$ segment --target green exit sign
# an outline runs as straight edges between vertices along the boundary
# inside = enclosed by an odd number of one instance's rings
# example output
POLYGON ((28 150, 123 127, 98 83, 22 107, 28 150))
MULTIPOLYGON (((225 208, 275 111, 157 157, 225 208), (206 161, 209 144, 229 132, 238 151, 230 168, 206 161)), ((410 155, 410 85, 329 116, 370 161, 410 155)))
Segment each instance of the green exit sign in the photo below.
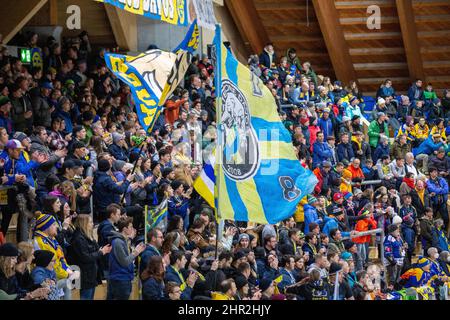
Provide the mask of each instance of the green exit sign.
POLYGON ((30 64, 32 60, 31 55, 31 49, 27 48, 20 48, 20 59, 22 63, 26 64, 30 64))

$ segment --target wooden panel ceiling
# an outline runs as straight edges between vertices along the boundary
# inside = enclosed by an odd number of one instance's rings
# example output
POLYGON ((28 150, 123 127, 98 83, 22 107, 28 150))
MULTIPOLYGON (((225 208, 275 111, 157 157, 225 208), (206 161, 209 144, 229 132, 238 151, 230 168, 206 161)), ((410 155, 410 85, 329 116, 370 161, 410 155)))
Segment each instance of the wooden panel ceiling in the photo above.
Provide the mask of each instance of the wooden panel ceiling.
POLYGON ((314 9, 311 0, 253 0, 256 9, 259 17, 271 42, 273 42, 278 57, 286 55, 287 49, 292 47, 296 49, 301 61, 310 61, 315 71, 319 74, 329 76, 334 79, 335 75, 314 9))

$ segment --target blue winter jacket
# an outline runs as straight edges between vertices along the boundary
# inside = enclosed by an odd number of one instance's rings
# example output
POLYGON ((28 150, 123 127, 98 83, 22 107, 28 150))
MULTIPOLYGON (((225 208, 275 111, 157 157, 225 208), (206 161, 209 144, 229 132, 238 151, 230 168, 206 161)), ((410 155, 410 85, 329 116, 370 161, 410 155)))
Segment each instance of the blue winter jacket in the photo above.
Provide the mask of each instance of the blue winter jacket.
POLYGON ((146 249, 141 253, 140 258, 141 256, 140 267, 140 272, 141 274, 143 270, 144 271, 147 266, 149 261, 152 256, 161 256, 160 251, 159 253, 158 249, 151 245, 147 245, 146 249))
POLYGON ((117 185, 109 175, 105 172, 97 171, 94 176, 93 194, 94 204, 98 210, 105 210, 108 205, 112 203, 119 203, 122 194, 127 190, 130 183, 127 179, 121 186, 117 185))
POLYGON ((54 270, 49 270, 46 268, 37 266, 32 270, 31 275, 32 280, 35 285, 41 285, 46 279, 50 279, 55 281, 56 283, 57 279, 56 274, 54 270))
POLYGON ((448 196, 449 189, 448 184, 444 178, 440 177, 439 176, 436 180, 428 179, 426 184, 428 190, 430 194, 433 193, 437 194, 434 196, 430 196, 430 201, 435 205, 439 203, 442 204, 447 204, 448 196))
POLYGON ((435 150, 436 152, 439 148, 444 146, 443 142, 436 143, 434 142, 432 137, 431 136, 428 138, 420 144, 417 148, 413 148, 412 152, 413 152, 414 157, 420 154, 425 154, 430 155, 434 153, 435 150))
POLYGON ((296 283, 294 273, 292 270, 290 274, 285 268, 281 268, 280 271, 281 276, 282 274, 282 279, 280 283, 279 282, 278 287, 281 293, 283 293, 286 286, 288 286, 292 285, 296 283))
MULTIPOLYGON (((180 277, 172 266, 167 266, 164 280, 166 283, 170 281, 176 283, 180 286, 184 283, 185 283, 184 279, 181 279, 180 277)), ((185 284, 185 287, 181 294, 181 300, 191 300, 192 288, 185 284)), ((178 273, 181 275, 181 272, 178 273)))
POLYGON ((108 148, 108 150, 111 154, 116 160, 120 160, 128 162, 128 155, 126 150, 115 144, 111 144, 108 148))
POLYGON ((32 171, 41 165, 37 162, 30 160, 28 163, 22 153, 18 160, 14 160, 9 157, 8 153, 5 149, 0 155, 0 158, 4 160, 4 172, 7 176, 8 180, 4 185, 13 185, 15 182, 15 174, 22 174, 27 177, 27 181, 30 186, 34 187, 34 181, 32 175, 32 171))
POLYGON ((304 207, 304 223, 305 225, 304 230, 304 234, 306 234, 311 231, 309 229, 309 224, 313 222, 319 224, 321 221, 318 216, 316 208, 308 204, 305 204, 304 207))
POLYGON ((329 117, 328 119, 320 118, 318 121, 318 125, 323 133, 324 133, 324 138, 326 142, 327 137, 333 135, 333 126, 332 121, 329 117))
POLYGON ((151 277, 144 281, 142 285, 142 294, 143 300, 166 300, 164 293, 164 281, 158 282, 155 278, 151 277))
POLYGON ((98 239, 98 243, 100 247, 104 246, 108 244, 113 234, 112 232, 117 230, 116 229, 109 219, 104 219, 99 225, 97 229, 98 239))
POLYGON ((169 217, 173 217, 174 215, 178 215, 182 217, 183 219, 186 217, 189 206, 189 202, 185 200, 184 199, 181 203, 176 197, 171 197, 168 201, 168 209, 169 217))
POLYGON ((374 152, 373 158, 373 162, 375 165, 380 158, 384 155, 389 155, 390 150, 388 144, 384 145, 385 144, 378 144, 374 152))
POLYGON ((65 128, 65 133, 71 133, 73 130, 73 124, 71 114, 67 112, 60 110, 58 110, 56 114, 56 116, 62 118, 65 122, 66 127, 65 128))
POLYGON ((321 142, 315 142, 313 145, 313 167, 317 167, 318 166, 324 161, 329 161, 332 157, 332 152, 328 144, 324 142, 320 143, 321 142))
POLYGON ((351 143, 343 144, 344 143, 339 143, 336 148, 337 158, 339 162, 343 162, 343 160, 351 161, 351 159, 355 157, 353 149, 351 143))
MULTIPOLYGON (((330 237, 330 231, 334 229, 339 229, 339 225, 335 218, 330 218, 325 224, 323 229, 322 232, 326 234, 326 235, 330 237)), ((350 237, 350 232, 346 232, 340 229, 342 237, 350 237)))

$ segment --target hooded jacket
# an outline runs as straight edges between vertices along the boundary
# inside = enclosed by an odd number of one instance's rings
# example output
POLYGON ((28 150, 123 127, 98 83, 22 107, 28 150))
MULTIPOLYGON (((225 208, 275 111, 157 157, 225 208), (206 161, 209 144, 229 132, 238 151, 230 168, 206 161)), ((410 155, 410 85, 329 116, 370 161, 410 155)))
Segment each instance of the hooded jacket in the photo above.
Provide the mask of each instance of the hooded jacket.
POLYGON ((128 241, 121 233, 113 231, 111 244, 112 246, 112 250, 109 256, 109 280, 126 281, 132 281, 134 278, 134 264, 135 256, 131 254, 129 248, 128 241))
POLYGON ((286 53, 287 60, 290 65, 295 65, 296 69, 299 71, 303 70, 302 69, 302 65, 300 60, 298 56, 296 55, 294 59, 291 59, 289 54, 295 50, 294 48, 289 48, 286 53))

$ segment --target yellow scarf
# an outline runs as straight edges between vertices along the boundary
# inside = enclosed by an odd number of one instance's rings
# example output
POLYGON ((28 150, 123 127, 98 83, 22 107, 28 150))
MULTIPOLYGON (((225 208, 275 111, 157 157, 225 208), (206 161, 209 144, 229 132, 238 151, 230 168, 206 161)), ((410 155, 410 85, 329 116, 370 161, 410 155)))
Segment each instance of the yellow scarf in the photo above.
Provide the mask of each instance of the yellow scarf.
POLYGON ((352 136, 351 141, 356 143, 358 146, 358 150, 361 150, 362 148, 361 143, 357 137, 356 136, 352 136))
POLYGON ((420 199, 422 203, 423 205, 424 203, 424 195, 425 189, 419 190, 416 189, 417 192, 420 199))

